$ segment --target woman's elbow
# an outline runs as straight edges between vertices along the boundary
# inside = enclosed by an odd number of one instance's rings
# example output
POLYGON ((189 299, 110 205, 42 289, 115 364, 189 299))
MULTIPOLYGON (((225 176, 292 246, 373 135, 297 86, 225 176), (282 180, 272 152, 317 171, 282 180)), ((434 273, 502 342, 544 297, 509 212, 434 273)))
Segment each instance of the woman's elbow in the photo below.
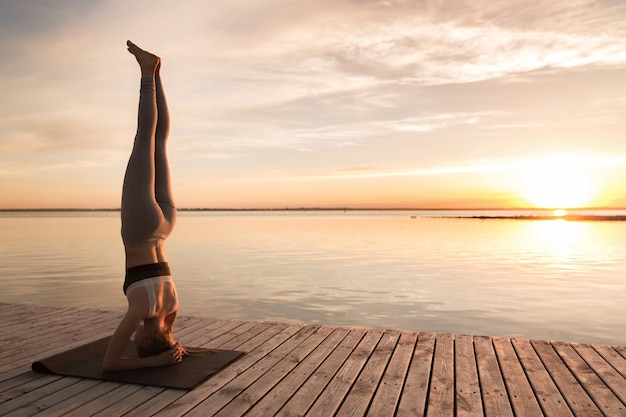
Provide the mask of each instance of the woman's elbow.
POLYGON ((102 371, 105 372, 109 372, 117 370, 116 363, 115 365, 114 361, 106 360, 105 358, 102 363, 102 371))

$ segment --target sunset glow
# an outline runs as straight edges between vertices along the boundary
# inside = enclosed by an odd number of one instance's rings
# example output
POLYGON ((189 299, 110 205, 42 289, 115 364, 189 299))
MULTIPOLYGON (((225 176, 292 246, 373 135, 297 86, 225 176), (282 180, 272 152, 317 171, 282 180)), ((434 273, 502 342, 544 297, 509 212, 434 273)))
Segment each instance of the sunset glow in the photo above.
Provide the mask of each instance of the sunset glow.
POLYGON ((229 2, 161 2, 109 0, 94 2, 64 0, 57 2, 1 2, 0 7, 0 57, 0 179, 0 208, 119 208, 121 184, 136 128, 139 70, 124 46, 127 38, 162 57, 162 73, 172 120, 169 153, 175 193, 179 207, 242 208, 346 207, 353 208, 523 208, 626 207, 626 25, 626 2, 552 0, 491 2, 458 1, 236 0, 229 2))
POLYGON ((598 197, 598 188, 590 172, 585 169, 583 158, 562 156, 543 159, 529 165, 522 177, 522 196, 537 208, 554 208, 559 209, 584 207, 590 203, 594 198, 598 197))

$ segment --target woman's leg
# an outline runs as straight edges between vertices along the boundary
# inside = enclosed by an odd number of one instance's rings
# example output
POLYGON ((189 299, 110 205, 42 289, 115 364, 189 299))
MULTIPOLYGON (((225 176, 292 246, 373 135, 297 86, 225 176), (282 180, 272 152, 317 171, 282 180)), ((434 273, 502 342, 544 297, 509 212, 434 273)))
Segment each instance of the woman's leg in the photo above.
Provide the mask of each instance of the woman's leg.
POLYGON ((157 108, 155 72, 159 62, 159 58, 140 49, 133 44, 129 42, 128 49, 137 59, 142 73, 138 114, 138 125, 133 147, 128 163, 123 185, 121 213, 122 223, 122 235, 125 245, 132 247, 148 246, 150 240, 162 225, 163 221, 163 214, 156 201, 155 190, 155 135, 157 123, 157 108))
POLYGON ((160 74, 160 62, 155 72, 156 92, 157 114, 158 114, 155 135, 155 198, 163 213, 164 218, 169 228, 166 232, 168 236, 174 228, 177 214, 172 191, 167 151, 167 141, 169 136, 170 124, 170 119, 169 112, 160 74))

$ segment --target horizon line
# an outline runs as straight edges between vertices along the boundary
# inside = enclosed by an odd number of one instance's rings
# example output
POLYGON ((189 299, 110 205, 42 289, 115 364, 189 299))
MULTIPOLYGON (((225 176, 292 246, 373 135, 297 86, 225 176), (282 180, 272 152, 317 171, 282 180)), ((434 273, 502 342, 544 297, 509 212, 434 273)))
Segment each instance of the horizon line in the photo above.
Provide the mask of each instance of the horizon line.
MULTIPOLYGON (((538 207, 491 208, 487 207, 479 208, 434 208, 414 207, 410 208, 402 207, 391 207, 385 208, 365 207, 361 208, 349 207, 298 207, 268 208, 227 208, 191 207, 176 208, 179 211, 494 211, 499 210, 504 211, 527 210, 543 210, 547 211, 560 209, 565 210, 626 210, 624 207, 579 207, 571 208, 549 207, 542 208, 538 207)), ((97 211, 108 212, 120 211, 120 208, 71 208, 0 208, 0 212, 61 212, 65 211, 72 212, 93 212, 97 211)))

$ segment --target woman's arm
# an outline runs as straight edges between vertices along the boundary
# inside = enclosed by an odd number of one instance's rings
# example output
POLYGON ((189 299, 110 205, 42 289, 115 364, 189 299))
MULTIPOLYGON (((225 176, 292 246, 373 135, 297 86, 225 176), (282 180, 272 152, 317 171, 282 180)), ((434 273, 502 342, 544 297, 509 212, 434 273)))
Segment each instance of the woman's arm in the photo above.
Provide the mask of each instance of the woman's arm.
POLYGON ((102 366, 104 371, 115 371, 136 369, 140 368, 164 366, 180 362, 182 355, 179 350, 183 348, 178 345, 173 348, 158 355, 147 357, 124 357, 123 354, 133 333, 141 323, 143 316, 139 310, 129 307, 129 309, 118 326, 113 335, 106 350, 102 366))

